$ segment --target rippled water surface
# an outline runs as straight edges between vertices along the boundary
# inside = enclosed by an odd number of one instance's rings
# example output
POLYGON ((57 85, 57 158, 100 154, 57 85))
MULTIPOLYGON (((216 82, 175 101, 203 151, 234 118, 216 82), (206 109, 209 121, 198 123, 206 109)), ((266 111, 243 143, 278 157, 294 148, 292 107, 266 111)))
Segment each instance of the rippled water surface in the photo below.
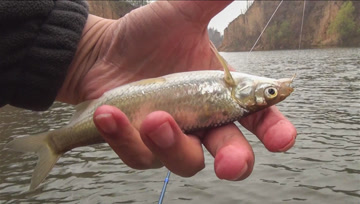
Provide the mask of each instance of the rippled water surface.
MULTIPOLYGON (((254 150, 256 157, 255 167, 252 175, 243 182, 231 182, 218 180, 213 171, 213 158, 206 152, 206 169, 191 178, 182 178, 172 174, 167 190, 164 203, 282 203, 360 203, 360 49, 328 49, 322 50, 282 51, 243 53, 222 53, 229 63, 242 72, 275 78, 290 77, 296 72, 295 92, 278 107, 294 123, 299 133, 295 146, 286 153, 269 153, 255 137, 248 132, 244 131, 254 150)), ((0 203, 157 203, 167 169, 149 170, 145 171, 133 170, 125 166, 106 144, 89 147, 79 148, 67 153, 60 159, 43 184, 35 192, 27 193, 32 171, 37 159, 35 155, 18 153, 3 149, 4 145, 14 137, 42 132, 58 128, 66 124, 73 112, 74 108, 56 103, 49 111, 39 113, 7 107, 0 109, 0 203)))

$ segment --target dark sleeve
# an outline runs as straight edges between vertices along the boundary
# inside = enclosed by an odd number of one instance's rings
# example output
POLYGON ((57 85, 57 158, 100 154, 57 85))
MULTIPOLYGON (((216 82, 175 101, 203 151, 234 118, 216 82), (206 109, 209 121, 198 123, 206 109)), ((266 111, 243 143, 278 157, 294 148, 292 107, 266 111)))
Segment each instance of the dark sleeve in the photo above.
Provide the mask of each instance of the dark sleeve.
POLYGON ((73 58, 84 27, 87 19, 88 11, 87 2, 79 0, 55 0, 21 1, 6 1, 0 0, 0 107, 9 104, 18 107, 34 110, 44 110, 51 106, 56 97, 58 91, 61 87, 66 75, 69 66, 73 58))

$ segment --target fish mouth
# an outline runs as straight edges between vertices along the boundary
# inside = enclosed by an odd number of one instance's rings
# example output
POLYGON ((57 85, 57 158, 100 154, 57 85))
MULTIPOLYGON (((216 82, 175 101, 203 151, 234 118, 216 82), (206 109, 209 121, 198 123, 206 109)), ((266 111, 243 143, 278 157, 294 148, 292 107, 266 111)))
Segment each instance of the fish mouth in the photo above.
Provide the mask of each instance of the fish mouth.
POLYGON ((284 99, 291 94, 294 90, 293 86, 292 88, 292 83, 294 80, 296 75, 294 75, 294 76, 290 78, 286 78, 280 79, 278 80, 279 84, 279 90, 280 96, 283 100, 284 99))

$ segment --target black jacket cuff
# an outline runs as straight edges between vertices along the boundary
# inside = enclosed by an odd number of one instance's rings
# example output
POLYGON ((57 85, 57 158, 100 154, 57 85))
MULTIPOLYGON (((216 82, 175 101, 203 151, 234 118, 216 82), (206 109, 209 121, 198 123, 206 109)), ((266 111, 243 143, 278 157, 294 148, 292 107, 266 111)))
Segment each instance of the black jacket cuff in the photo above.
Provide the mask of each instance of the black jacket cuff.
POLYGON ((0 1, 0 107, 7 104, 23 108, 34 110, 44 110, 51 106, 56 96, 64 81, 69 66, 75 54, 75 52, 88 16, 88 7, 86 1, 76 0, 49 0, 47 1, 0 1))

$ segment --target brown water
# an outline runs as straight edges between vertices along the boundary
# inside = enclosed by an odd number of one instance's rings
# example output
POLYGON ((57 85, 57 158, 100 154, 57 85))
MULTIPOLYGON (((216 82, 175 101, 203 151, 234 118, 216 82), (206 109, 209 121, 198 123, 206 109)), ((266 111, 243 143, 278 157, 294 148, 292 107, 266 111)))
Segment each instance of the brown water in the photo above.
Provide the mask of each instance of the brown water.
MULTIPOLYGON (((286 153, 269 153, 255 137, 245 130, 246 135, 254 149, 256 160, 253 174, 245 181, 233 182, 218 180, 213 171, 213 158, 206 152, 206 168, 192 178, 182 178, 172 174, 167 190, 164 203, 280 203, 360 203, 360 49, 327 49, 323 50, 280 51, 244 53, 222 53, 228 62, 237 69, 243 72, 275 78, 290 77, 296 72, 295 92, 285 101, 278 106, 298 129, 297 141, 294 147, 286 153)), ((73 112, 73 108, 62 104, 56 104, 48 111, 39 113, 7 107, 0 109, 0 203, 157 203, 167 169, 162 169, 142 171, 130 169, 121 162, 108 146, 104 144, 90 147, 79 148, 65 154, 56 165, 44 183, 34 192, 28 193, 31 174, 37 159, 35 155, 18 153, 3 149, 4 145, 14 137, 42 132, 58 128, 66 124, 73 112)))

